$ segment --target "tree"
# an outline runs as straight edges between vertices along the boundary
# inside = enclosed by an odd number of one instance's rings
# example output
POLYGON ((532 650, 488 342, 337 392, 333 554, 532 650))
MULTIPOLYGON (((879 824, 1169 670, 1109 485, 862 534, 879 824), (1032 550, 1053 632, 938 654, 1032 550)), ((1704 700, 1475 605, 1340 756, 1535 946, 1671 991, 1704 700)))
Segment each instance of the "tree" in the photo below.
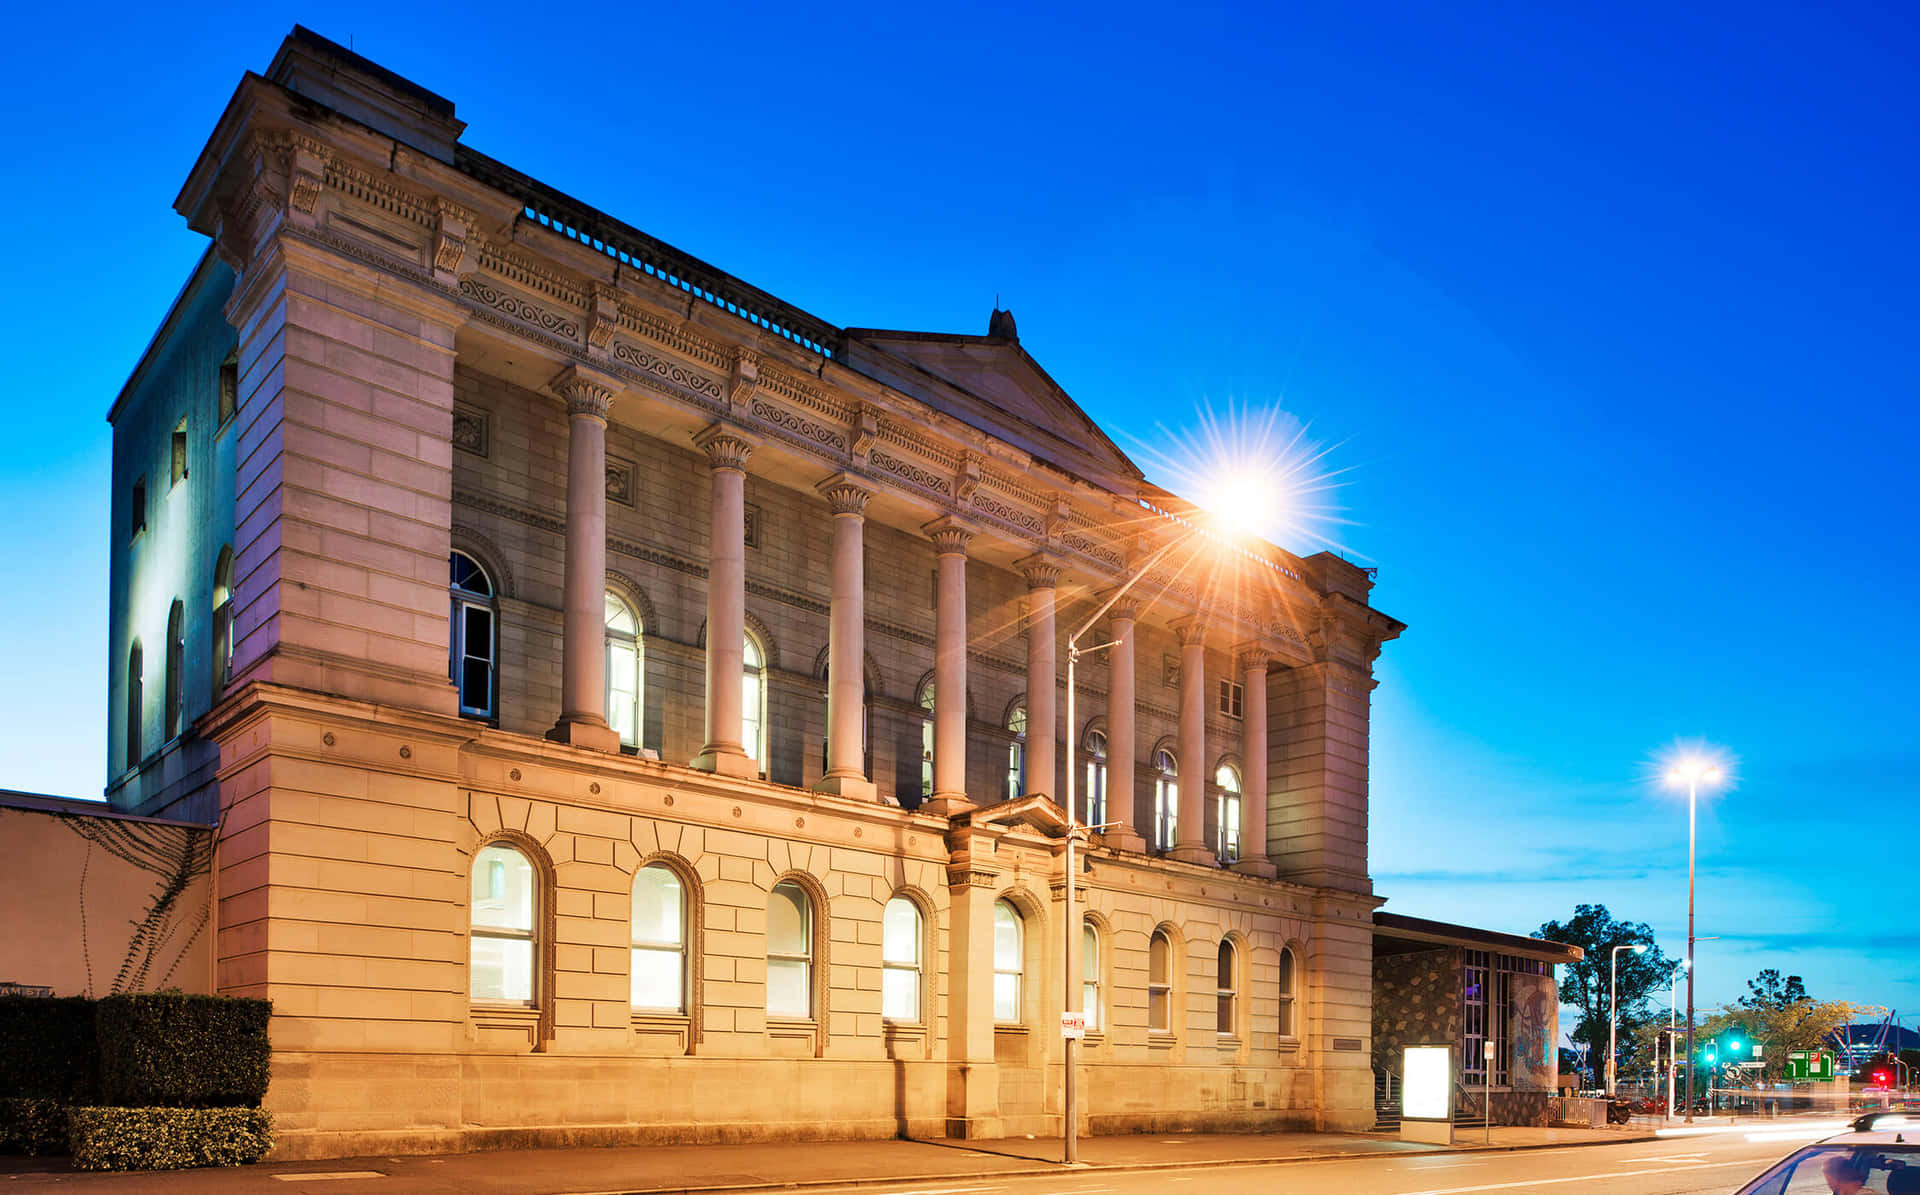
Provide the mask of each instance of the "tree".
POLYGON ((1753 980, 1747 981, 1751 993, 1738 1001, 1742 1006, 1752 1008, 1783 1008, 1809 999, 1802 978, 1796 975, 1782 977, 1777 969, 1763 969, 1753 980))
POLYGON ((1788 1052, 1823 1049, 1829 1037, 1842 1025, 1853 1022, 1858 1011, 1846 1001, 1816 1001, 1807 994, 1801 977, 1783 976, 1772 968, 1761 971, 1748 985, 1751 993, 1729 1008, 1706 1019, 1696 1036, 1712 1038, 1737 1025, 1763 1047, 1761 1079, 1774 1080, 1784 1073, 1788 1052))
POLYGON ((1623 1049, 1619 1067, 1622 1074, 1638 1049, 1637 1028, 1653 1016, 1647 1001, 1661 988, 1667 986, 1675 964, 1655 946, 1652 932, 1646 924, 1616 921, 1603 905, 1579 904, 1568 922, 1551 921, 1541 926, 1538 937, 1580 947, 1585 955, 1580 962, 1562 965, 1559 992, 1561 1004, 1578 1010, 1581 1016, 1569 1036, 1589 1045, 1597 1076, 1605 1076, 1610 1010, 1608 1002, 1613 947, 1647 946, 1643 955, 1622 949, 1618 959, 1619 1040, 1623 1049))

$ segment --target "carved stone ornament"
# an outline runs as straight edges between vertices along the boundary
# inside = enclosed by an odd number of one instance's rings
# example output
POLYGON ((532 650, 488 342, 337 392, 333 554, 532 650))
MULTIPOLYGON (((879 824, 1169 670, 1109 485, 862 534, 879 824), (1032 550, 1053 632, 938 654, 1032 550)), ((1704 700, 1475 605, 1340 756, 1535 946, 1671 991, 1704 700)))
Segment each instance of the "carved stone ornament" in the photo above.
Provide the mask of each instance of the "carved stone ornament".
POLYGON ((1071 506, 1066 500, 1060 499, 1055 502, 1047 514, 1044 527, 1045 535, 1051 539, 1057 538, 1069 524, 1071 516, 1071 506))
POLYGON ((620 326, 620 307, 617 294, 613 288, 603 283, 595 282, 589 306, 587 328, 587 338, 589 349, 597 355, 605 355, 613 337, 620 326))
POLYGON ((553 390, 565 399, 569 416, 584 416, 606 420, 616 391, 608 380, 574 366, 564 371, 552 384, 553 390))
POLYGON ((1054 588, 1058 582, 1061 570, 1056 562, 1048 558, 1035 556, 1027 558, 1017 563, 1025 578, 1029 589, 1054 588))
POLYGON ((436 220, 433 267, 436 273, 451 276, 457 275, 465 258, 469 237, 475 232, 476 220, 472 213, 442 197, 435 197, 436 220))
POLYGON ((759 383, 759 354, 750 348, 737 347, 734 352, 728 387, 729 400, 736 409, 744 409, 750 405, 759 383))
POLYGON ((831 513, 835 516, 863 517, 869 501, 873 495, 873 491, 850 476, 839 474, 820 483, 818 487, 819 492, 827 499, 831 513))
POLYGON ((490 438, 490 417, 484 412, 456 407, 453 413, 452 442, 455 448, 482 457, 489 456, 490 438))
POLYGON ((693 445, 707 455, 711 467, 715 470, 732 470, 742 472, 756 445, 729 427, 716 423, 695 434, 693 445))
POLYGON ((1180 643, 1184 647, 1196 644, 1204 644, 1210 627, 1205 614, 1178 620, 1172 626, 1180 643))
POLYGON ((941 519, 926 525, 923 529, 932 541, 937 555, 965 555, 974 535, 972 530, 950 519, 941 519))
POLYGON ((636 484, 637 470, 635 462, 618 457, 608 456, 605 461, 605 496, 608 501, 631 507, 636 504, 636 484))
POLYGON ((1236 646, 1236 671, 1243 674, 1250 670, 1265 671, 1271 662, 1274 653, 1268 645, 1256 642, 1246 642, 1236 646))
POLYGON ((850 446, 852 455, 856 458, 866 458, 880 434, 881 427, 877 412, 864 406, 858 412, 854 421, 850 446))
POLYGON ((980 485, 982 460, 979 454, 969 451, 964 454, 955 478, 953 490, 955 498, 962 503, 970 501, 980 485))

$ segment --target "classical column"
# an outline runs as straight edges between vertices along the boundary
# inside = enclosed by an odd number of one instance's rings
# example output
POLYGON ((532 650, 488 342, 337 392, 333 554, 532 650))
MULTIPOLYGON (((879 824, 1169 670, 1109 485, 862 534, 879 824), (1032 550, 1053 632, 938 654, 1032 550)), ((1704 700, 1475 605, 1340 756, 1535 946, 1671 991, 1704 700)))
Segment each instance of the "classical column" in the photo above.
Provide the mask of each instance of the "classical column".
POLYGON ((610 753, 619 749, 619 735, 608 724, 605 715, 605 658, 606 508, 605 449, 607 418, 616 387, 609 378, 578 366, 569 366, 552 385, 567 402, 569 432, 563 602, 562 698, 560 719, 547 735, 548 739, 610 753))
POLYGON ((1206 684, 1204 661, 1205 626, 1202 615, 1179 622, 1175 627, 1181 645, 1180 712, 1177 736, 1178 750, 1178 807, 1175 845, 1167 856, 1181 861, 1214 864, 1218 860, 1205 838, 1205 797, 1207 773, 1205 732, 1206 684))
POLYGON ((695 435, 694 444, 708 456, 712 474, 711 524, 706 637, 705 745, 691 766, 729 776, 757 777, 761 768, 746 752, 741 742, 745 631, 744 486, 746 461, 755 446, 740 434, 716 422, 695 435))
POLYGON ((1107 789, 1105 821, 1117 824, 1102 832, 1108 845, 1128 850, 1145 851, 1146 842, 1134 827, 1137 753, 1135 710, 1135 664, 1134 633, 1139 604, 1132 597, 1123 597, 1111 607, 1110 637, 1114 644, 1109 650, 1109 703, 1107 715, 1107 789))
POLYGON ((827 498, 832 514, 832 581, 829 632, 827 770, 816 789, 872 801, 877 791, 865 772, 864 721, 864 512, 873 492, 844 472, 824 481, 817 488, 827 498))
POLYGON ((1242 736, 1243 784, 1241 837, 1241 858, 1232 866, 1235 871, 1271 878, 1276 875, 1276 868, 1267 857, 1268 827, 1267 819, 1268 776, 1267 671, 1270 659, 1270 651, 1258 642, 1240 645, 1238 656, 1244 693, 1242 736))
POLYGON ((967 662, 966 551, 974 532, 949 516, 923 527, 933 542, 938 560, 935 623, 935 682, 933 795, 925 807, 929 812, 948 814, 975 807, 966 796, 966 680, 967 662))
POLYGON ((1056 563, 1038 555, 1019 562, 1028 585, 1030 611, 1027 627, 1028 650, 1024 795, 1052 796, 1057 783, 1056 742, 1058 724, 1056 694, 1057 686, 1055 617, 1056 587, 1060 570, 1056 563))

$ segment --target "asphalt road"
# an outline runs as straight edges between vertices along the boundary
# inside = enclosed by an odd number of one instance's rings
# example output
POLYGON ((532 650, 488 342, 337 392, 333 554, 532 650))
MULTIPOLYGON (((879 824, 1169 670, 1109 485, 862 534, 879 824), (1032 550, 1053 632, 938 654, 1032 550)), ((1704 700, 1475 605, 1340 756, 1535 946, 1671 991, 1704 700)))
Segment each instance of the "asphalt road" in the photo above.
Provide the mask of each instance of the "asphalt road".
POLYGON ((1750 1141, 1744 1132, 1664 1140, 1654 1142, 1487 1153, 1362 1158, 1126 1173, 1105 1172, 1019 1178, 986 1178, 945 1182, 815 1189, 824 1195, 995 1195, 1270 1195, 1279 1190, 1291 1195, 1475 1195, 1482 1192, 1603 1192, 1609 1195, 1725 1195, 1804 1142, 1808 1136, 1750 1141))

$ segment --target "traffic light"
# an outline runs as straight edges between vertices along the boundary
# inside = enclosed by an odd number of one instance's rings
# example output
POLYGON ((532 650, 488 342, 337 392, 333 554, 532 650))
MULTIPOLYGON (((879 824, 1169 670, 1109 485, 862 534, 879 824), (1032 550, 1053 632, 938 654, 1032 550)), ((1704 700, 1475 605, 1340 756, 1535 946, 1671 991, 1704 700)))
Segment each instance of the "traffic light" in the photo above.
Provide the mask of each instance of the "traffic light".
POLYGON ((1882 1069, 1873 1072, 1873 1080, 1875 1085, 1884 1087, 1891 1086, 1891 1075, 1889 1071, 1882 1069))

